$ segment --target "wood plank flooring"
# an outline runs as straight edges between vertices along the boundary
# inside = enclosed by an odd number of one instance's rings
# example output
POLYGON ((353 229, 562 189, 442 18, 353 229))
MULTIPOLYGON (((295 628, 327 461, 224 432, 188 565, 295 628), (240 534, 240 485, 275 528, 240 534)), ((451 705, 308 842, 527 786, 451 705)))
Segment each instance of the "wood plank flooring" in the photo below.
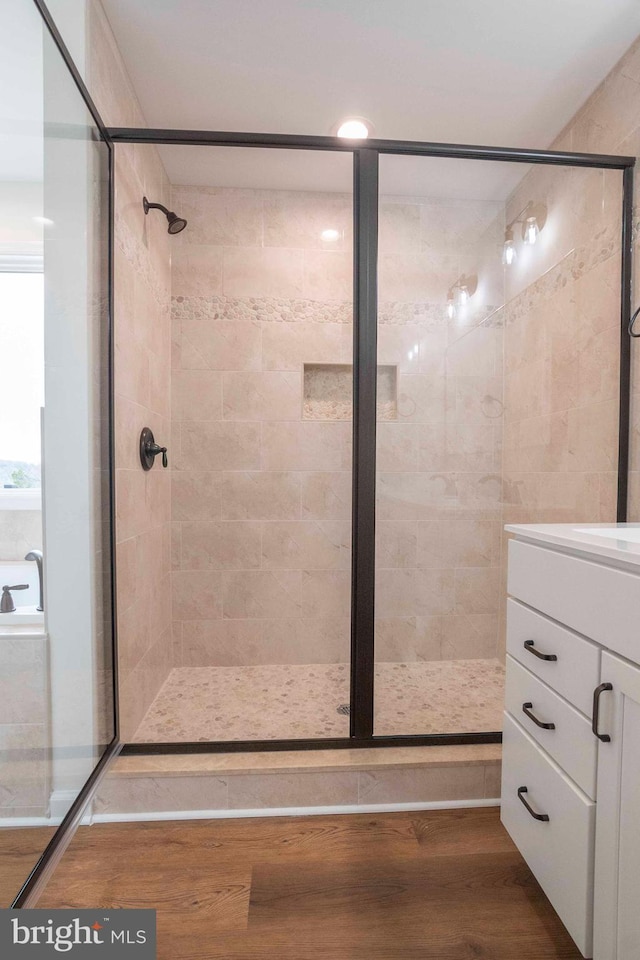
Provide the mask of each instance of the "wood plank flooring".
POLYGON ((56 830, 52 827, 5 828, 0 827, 0 907, 9 907, 56 830))
POLYGON ((579 960, 581 956, 502 826, 497 808, 397 814, 112 824, 81 827, 38 905, 44 907, 155 907, 158 912, 158 960, 579 960))

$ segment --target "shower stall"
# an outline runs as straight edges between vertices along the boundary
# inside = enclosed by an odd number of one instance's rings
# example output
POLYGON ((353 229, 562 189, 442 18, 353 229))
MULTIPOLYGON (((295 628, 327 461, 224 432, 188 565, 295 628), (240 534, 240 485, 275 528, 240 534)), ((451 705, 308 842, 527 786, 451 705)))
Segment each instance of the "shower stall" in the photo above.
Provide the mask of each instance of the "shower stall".
MULTIPOLYGON (((152 150, 166 171, 162 212, 180 223, 179 234, 169 237, 158 213, 164 253, 170 258, 170 322, 163 312, 156 336, 171 337, 171 370, 152 425, 123 416, 115 446, 127 450, 121 483, 134 484, 142 467, 131 459, 142 427, 150 425, 169 462, 165 475, 159 456, 149 474, 160 487, 158 533, 161 594, 170 583, 170 633, 165 631, 153 684, 120 689, 127 752, 499 742, 502 710, 506 522, 624 521, 628 452, 631 159, 544 151, 379 141, 117 128, 108 131, 116 151, 116 188, 139 223, 157 198, 131 172, 118 184, 118 152, 152 150)), ((120 627, 119 662, 135 661, 135 629, 120 627)), ((118 594, 127 621, 140 621, 121 573, 118 594)), ((118 536, 124 555, 135 529, 118 536)))

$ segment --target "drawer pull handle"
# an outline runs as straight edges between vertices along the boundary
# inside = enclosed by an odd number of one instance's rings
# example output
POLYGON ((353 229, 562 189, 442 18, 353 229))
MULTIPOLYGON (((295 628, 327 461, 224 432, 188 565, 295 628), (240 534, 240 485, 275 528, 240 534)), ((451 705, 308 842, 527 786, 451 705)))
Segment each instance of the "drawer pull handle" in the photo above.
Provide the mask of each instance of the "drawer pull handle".
POLYGON ((613 687, 611 683, 606 682, 601 684, 594 690, 593 701, 592 726, 592 730, 595 736, 602 742, 610 742, 611 738, 608 734, 600 734, 598 730, 599 726, 599 713, 600 697, 603 692, 608 691, 612 691, 613 687))
POLYGON ((538 658, 547 661, 557 661, 558 657, 554 654, 544 654, 535 649, 533 640, 528 640, 524 642, 524 646, 527 651, 531 653, 538 658))
POLYGON ((548 814, 540 814, 535 812, 524 797, 524 794, 528 792, 528 788, 525 786, 518 787, 517 794, 519 799, 533 818, 539 821, 545 822, 549 822, 550 818, 548 814))
POLYGON ((549 730, 556 730, 556 725, 552 722, 544 722, 538 719, 531 711, 533 707, 533 702, 524 702, 522 706, 523 713, 537 725, 538 727, 549 730))

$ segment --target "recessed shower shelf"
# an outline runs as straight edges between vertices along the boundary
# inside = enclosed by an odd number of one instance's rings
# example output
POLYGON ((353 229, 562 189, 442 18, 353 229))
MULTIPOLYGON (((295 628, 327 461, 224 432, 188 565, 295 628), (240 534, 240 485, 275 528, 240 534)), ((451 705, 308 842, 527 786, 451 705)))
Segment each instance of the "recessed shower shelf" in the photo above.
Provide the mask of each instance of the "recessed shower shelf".
MULTIPOLYGON (((303 374, 303 420, 351 420, 353 415, 352 393, 353 389, 353 367, 349 364, 305 363, 303 374)), ((397 367, 393 365, 379 365, 377 369, 377 412, 378 420, 385 421, 397 420, 397 367)))

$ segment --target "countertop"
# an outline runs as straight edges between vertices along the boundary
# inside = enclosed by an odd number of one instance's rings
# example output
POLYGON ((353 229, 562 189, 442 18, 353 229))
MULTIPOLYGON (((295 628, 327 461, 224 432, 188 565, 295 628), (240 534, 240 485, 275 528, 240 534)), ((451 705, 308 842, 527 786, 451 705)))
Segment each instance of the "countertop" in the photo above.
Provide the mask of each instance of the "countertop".
POLYGON ((506 531, 520 538, 551 545, 619 562, 640 569, 640 523, 626 523, 614 524, 599 523, 597 524, 509 524, 504 527, 506 531), (610 531, 609 535, 604 535, 604 531, 610 531))

